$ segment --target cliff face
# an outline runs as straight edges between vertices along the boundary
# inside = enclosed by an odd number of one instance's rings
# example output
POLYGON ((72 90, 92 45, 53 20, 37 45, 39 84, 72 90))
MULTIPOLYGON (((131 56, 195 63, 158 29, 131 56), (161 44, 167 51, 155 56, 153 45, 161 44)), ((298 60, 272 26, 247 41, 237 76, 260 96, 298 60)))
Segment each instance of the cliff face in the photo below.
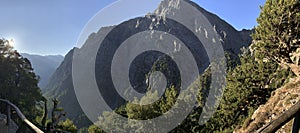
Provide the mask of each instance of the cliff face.
MULTIPOLYGON (((104 83, 104 86, 108 86, 101 90, 105 95, 102 95, 107 98, 109 104, 116 108, 117 107, 124 102, 113 94, 113 90, 108 89, 110 84, 106 84, 105 79, 109 75, 103 74, 104 69, 103 62, 93 55, 91 51, 98 50, 97 46, 100 42, 108 33, 112 29, 114 29, 106 43, 104 53, 113 53, 113 51, 108 51, 114 47, 114 42, 127 39, 129 34, 136 33, 141 30, 148 31, 148 30, 173 31, 172 27, 176 27, 176 22, 172 22, 164 23, 165 20, 161 19, 156 15, 176 14, 180 14, 179 10, 182 5, 174 5, 175 0, 166 0, 161 2, 161 3, 152 15, 147 15, 144 17, 132 19, 116 26, 102 28, 96 33, 92 33, 81 49, 76 49, 80 55, 80 53, 86 53, 81 56, 85 59, 85 63, 91 63, 96 60, 96 66, 103 66, 103 68, 96 69, 96 76, 100 81, 104 83), (121 26, 129 28, 130 30, 124 31, 115 27, 121 27, 121 26)), ((84 116, 76 98, 74 88, 72 81, 72 57, 74 49, 68 53, 63 62, 52 76, 47 86, 45 96, 53 98, 58 98, 61 102, 61 106, 68 112, 67 117, 71 118, 77 124, 84 126, 83 121, 87 121, 84 116)), ((252 32, 247 30, 239 31, 235 30, 232 26, 214 14, 208 12, 194 3, 189 1, 188 1, 203 14, 204 14, 215 29, 215 31, 219 34, 221 42, 225 50, 234 56, 240 53, 240 49, 243 47, 247 47, 251 42, 250 33, 252 32)), ((142 58, 151 56, 146 60, 137 61, 132 67, 134 72, 139 71, 144 74, 152 68, 148 68, 138 69, 143 63, 147 66, 156 62, 155 58, 150 54, 144 54, 142 58)), ((191 39, 191 35, 184 32, 174 32, 173 35, 178 36, 192 45, 192 47, 199 47, 199 51, 203 51, 204 49, 200 47, 192 37, 191 39)), ((141 80, 132 81, 132 84, 136 84, 138 86, 143 86, 146 79, 144 79, 143 75, 128 75, 133 77, 133 79, 143 79, 141 80)), ((132 42, 142 44, 149 38, 151 38, 151 33, 146 34, 139 38, 135 38, 131 40, 132 42)), ((174 52, 170 53, 175 56, 178 49, 175 43, 168 46, 174 52)), ((199 52, 195 54, 199 60, 205 56, 205 52, 199 52)), ((198 70, 202 71, 207 68, 208 64, 203 63, 203 66, 198 70)), ((144 45, 139 45, 133 48, 138 49, 145 47, 144 45)), ((176 77, 171 76, 172 81, 177 81, 176 77)), ((195 28, 193 32, 197 32, 200 28, 195 28)), ((137 88, 138 91, 146 91, 141 88, 137 88)), ((165 33, 160 33, 157 35, 164 36, 165 33)), ((176 68, 169 70, 173 72, 176 71, 176 68)), ((107 56, 106 60, 110 60, 110 56, 107 56)), ((198 34, 205 34, 204 30, 203 32, 198 34)), ((99 51, 98 55, 102 53, 99 51)), ((164 61, 166 62, 172 64, 168 61, 164 61)), ((125 70, 119 70, 120 72, 125 70)))

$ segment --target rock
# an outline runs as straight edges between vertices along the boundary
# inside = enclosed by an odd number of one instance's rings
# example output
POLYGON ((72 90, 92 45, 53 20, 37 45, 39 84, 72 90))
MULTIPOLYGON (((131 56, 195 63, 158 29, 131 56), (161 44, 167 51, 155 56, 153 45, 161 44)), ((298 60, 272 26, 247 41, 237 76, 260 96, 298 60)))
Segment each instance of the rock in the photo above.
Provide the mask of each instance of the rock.
MULTIPOLYGON (((300 77, 296 77, 295 79, 291 79, 289 83, 288 83, 282 87, 274 91, 273 94, 266 104, 260 106, 254 113, 251 118, 251 122, 241 128, 236 129, 236 132, 254 132, 260 128, 267 124, 273 120, 277 119, 281 114, 293 106, 293 105, 297 103, 295 102, 300 100, 300 77)), ((291 128, 291 123, 292 122, 288 123, 276 132, 288 132, 291 128)))
MULTIPOLYGON (((181 4, 178 0, 163 0, 153 14, 149 14, 144 17, 131 19, 122 23, 124 27, 130 28, 132 29, 126 31, 116 28, 122 25, 101 28, 97 33, 92 33, 80 49, 75 48, 67 54, 63 62, 52 76, 49 83, 46 88, 47 92, 44 94, 48 97, 57 98, 61 101, 61 105, 68 113, 67 117, 73 120, 75 124, 79 124, 78 128, 89 124, 81 124, 88 121, 84 116, 75 95, 72 79, 72 59, 73 51, 76 50, 78 54, 83 54, 82 57, 86 62, 82 64, 91 63, 98 57, 92 55, 93 51, 98 50, 97 47, 102 39, 107 35, 110 30, 115 28, 116 31, 110 33, 110 38, 105 43, 104 51, 97 54, 105 53, 108 55, 115 52, 111 49, 116 48, 114 42, 121 40, 127 39, 129 34, 136 33, 141 30, 146 29, 150 31, 154 29, 159 30, 174 30, 169 27, 175 27, 176 22, 172 22, 164 23, 167 19, 163 17, 169 14, 174 14, 181 13, 176 10, 180 10, 181 4)), ((187 1, 193 6, 196 7, 199 11, 205 15, 214 28, 215 31, 219 34, 222 45, 227 52, 237 57, 242 47, 248 47, 251 42, 250 34, 252 31, 248 30, 238 31, 229 24, 214 14, 210 13, 191 1, 187 1)), ((96 66, 101 68, 97 72, 96 76, 99 82, 103 83, 102 92, 102 96, 106 98, 109 105, 116 108, 125 103, 124 101, 115 95, 115 90, 111 89, 109 82, 105 80, 110 78, 110 71, 104 71, 106 62, 102 62, 104 59, 111 60, 109 56, 108 56, 102 60, 96 60, 96 66)), ((136 89, 139 91, 144 92, 145 86, 147 85, 145 75, 136 75, 138 76, 131 75, 134 80, 131 83, 137 86, 144 86, 136 89)), ((198 47, 200 51, 203 51, 196 42, 191 36, 190 34, 186 34, 182 32, 177 32, 173 35, 181 37, 194 47, 198 47)), ((139 61, 133 64, 132 68, 137 68, 143 64, 148 66, 161 60, 155 60, 154 57, 150 57, 150 58, 141 62, 139 61)), ((165 46, 173 49, 170 55, 175 56, 177 55, 182 47, 183 46, 179 43, 175 41, 169 45, 165 46)), ((132 40, 133 42, 142 44, 147 38, 151 38, 152 34, 148 34, 143 37, 132 40)), ((205 52, 198 52, 195 58, 200 60, 205 56, 205 52)), ((193 32, 205 35, 205 29, 200 29, 203 32, 199 32, 199 28, 195 28, 193 32)), ((207 68, 209 64, 204 62, 199 70, 203 71, 207 68)), ((141 72, 147 75, 147 72, 153 69, 152 67, 149 68, 141 69, 141 72)), ((174 82, 178 81, 178 78, 172 74, 170 82, 174 82)), ((174 68, 167 70, 171 72, 176 72, 176 67, 172 67, 174 68)), ((160 38, 164 39, 164 33, 159 33, 160 38)), ((135 49, 143 48, 143 45, 137 45, 135 49)), ((128 55, 122 55, 126 57, 132 56, 130 51, 128 55)), ((142 58, 153 55, 150 54, 145 54, 142 58)), ((165 64, 173 64, 169 61, 164 61, 165 64)), ((82 89, 88 90, 88 86, 82 89)), ((121 69, 119 73, 122 73, 123 69, 121 69)), ((162 46, 158 42, 157 45, 162 46)), ((137 69, 132 70, 137 72, 137 69)), ((190 82, 194 82, 191 79, 190 82)), ((90 106, 93 106, 92 102, 90 106)), ((88 70, 92 68, 87 68, 88 70)))

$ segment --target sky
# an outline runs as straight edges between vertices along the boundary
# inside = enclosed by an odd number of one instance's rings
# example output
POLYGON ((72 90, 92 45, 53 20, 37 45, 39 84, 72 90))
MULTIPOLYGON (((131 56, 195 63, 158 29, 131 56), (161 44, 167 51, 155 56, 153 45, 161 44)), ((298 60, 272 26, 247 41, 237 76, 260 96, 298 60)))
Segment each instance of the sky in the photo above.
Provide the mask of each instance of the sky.
MULTIPOLYGON (((26 53, 44 55, 64 55, 71 49, 76 46, 79 37, 86 24, 99 12, 112 4, 116 3, 116 0, 35 0, 1 0, 0 9, 1 16, 0 23, 0 38, 13 39, 15 49, 22 53, 26 53)), ((205 9, 217 15, 229 23, 238 30, 246 29, 250 29, 257 25, 256 19, 259 15, 260 10, 259 6, 262 6, 265 2, 265 0, 228 0, 224 1, 216 0, 192 0, 205 9)), ((128 0, 132 2, 123 2, 125 6, 129 6, 133 8, 141 11, 141 13, 151 12, 158 6, 159 0, 146 0, 152 2, 146 5, 146 8, 138 9, 143 5, 142 0, 128 0)), ((121 10, 117 10, 111 14, 113 15, 125 13, 121 10)))

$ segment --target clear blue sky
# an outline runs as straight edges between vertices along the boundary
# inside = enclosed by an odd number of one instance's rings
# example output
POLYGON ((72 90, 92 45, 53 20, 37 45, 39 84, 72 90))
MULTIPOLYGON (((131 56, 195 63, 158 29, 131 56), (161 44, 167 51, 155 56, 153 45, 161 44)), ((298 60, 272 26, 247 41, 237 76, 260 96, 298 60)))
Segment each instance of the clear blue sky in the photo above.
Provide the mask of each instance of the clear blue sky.
MULTIPOLYGON (((19 51, 28 53, 45 55, 54 54, 58 54, 65 55, 71 48, 75 46, 77 39, 85 25, 95 14, 106 6, 116 1, 117 0, 1 0, 0 9, 1 16, 0 25, 0 38, 14 39, 15 43, 15 48, 19 51)), ((200 5, 200 6, 222 18, 239 30, 244 28, 247 29, 253 28, 256 24, 256 19, 258 16, 260 11, 259 6, 264 4, 265 0, 228 0, 224 1, 216 0, 192 0, 200 5)), ((154 9, 158 6, 155 2, 147 9, 154 9)))

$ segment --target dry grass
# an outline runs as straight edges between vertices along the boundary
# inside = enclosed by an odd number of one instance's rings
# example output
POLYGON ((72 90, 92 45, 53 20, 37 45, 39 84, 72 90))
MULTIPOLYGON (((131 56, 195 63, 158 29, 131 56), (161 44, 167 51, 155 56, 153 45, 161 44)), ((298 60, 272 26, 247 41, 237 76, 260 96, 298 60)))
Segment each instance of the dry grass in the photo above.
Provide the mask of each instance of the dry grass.
MULTIPOLYGON (((293 79, 288 83, 284 86, 278 89, 273 92, 272 96, 265 105, 262 105, 255 111, 250 120, 249 120, 245 123, 244 124, 242 128, 236 130, 235 132, 243 132, 241 133, 248 132, 254 132, 266 124, 277 118, 284 112, 294 105, 296 102, 300 100, 300 77, 298 77, 293 79)), ((285 125, 280 129, 276 132, 281 133, 286 133, 290 132, 292 124, 292 121, 285 125)))

